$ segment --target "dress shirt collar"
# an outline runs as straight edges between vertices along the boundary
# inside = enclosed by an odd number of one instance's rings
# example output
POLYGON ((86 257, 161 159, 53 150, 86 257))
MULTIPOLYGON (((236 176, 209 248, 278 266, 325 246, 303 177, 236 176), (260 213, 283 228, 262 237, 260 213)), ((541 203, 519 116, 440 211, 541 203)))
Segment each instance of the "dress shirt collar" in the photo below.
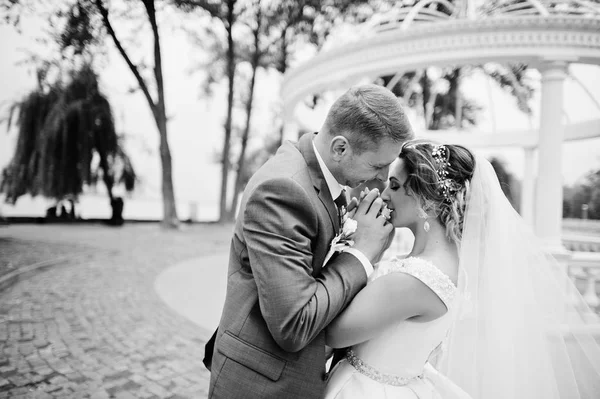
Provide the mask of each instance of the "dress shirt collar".
POLYGON ((325 163, 321 157, 313 140, 312 144, 314 149, 317 160, 325 179, 331 195, 333 200, 336 200, 342 192, 344 188, 342 185, 341 186, 327 167, 325 163))

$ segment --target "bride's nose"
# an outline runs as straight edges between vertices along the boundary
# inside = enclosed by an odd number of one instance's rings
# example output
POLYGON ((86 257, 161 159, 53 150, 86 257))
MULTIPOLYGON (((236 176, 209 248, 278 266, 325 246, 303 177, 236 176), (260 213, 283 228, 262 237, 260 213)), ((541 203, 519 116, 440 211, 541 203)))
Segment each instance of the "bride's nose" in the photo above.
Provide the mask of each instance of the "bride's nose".
POLYGON ((387 204, 388 203, 390 199, 389 192, 389 188, 386 184, 386 186, 382 193, 381 192, 381 197, 383 201, 387 204))

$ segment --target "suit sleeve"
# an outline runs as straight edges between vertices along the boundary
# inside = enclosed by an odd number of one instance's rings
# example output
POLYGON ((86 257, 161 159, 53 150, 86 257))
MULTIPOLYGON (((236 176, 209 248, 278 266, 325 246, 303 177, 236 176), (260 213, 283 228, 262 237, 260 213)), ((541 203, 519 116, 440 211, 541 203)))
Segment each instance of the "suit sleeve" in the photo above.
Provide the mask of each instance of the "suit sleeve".
POLYGON ((295 352, 304 348, 347 306, 356 293, 366 285, 367 277, 363 267, 356 257, 350 254, 343 253, 331 260, 318 278, 312 277, 312 243, 318 236, 318 220, 307 194, 298 183, 290 179, 276 179, 264 182, 256 188, 250 196, 245 207, 243 229, 251 267, 257 286, 261 312, 275 341, 286 351, 295 352))

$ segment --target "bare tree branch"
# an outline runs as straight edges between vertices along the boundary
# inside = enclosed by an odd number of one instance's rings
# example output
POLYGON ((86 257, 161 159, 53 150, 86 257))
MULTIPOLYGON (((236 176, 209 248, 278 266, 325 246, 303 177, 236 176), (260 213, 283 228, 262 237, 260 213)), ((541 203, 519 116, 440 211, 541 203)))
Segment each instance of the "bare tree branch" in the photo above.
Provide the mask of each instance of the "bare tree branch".
POLYGON ((211 16, 217 18, 222 19, 223 17, 221 10, 220 4, 221 2, 217 0, 213 1, 209 0, 175 0, 174 2, 176 5, 201 8, 208 12, 211 16))
POLYGON ((158 98, 158 103, 155 105, 163 112, 165 112, 164 85, 162 69, 162 60, 160 44, 160 38, 156 18, 156 12, 154 2, 154 0, 144 0, 143 2, 146 9, 153 33, 154 41, 154 54, 155 64, 153 69, 157 86, 158 98))
POLYGON ((117 37, 109 18, 109 11, 105 8, 102 0, 93 0, 100 13, 104 24, 115 45, 134 75, 154 114, 156 114, 156 105, 150 93, 147 85, 135 64, 131 60, 117 37))

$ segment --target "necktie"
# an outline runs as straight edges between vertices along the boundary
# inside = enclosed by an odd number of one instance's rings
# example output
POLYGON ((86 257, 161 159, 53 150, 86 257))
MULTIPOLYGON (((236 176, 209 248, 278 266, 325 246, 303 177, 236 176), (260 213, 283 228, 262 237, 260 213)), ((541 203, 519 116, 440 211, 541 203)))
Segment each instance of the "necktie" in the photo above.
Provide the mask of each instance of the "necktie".
POLYGON ((342 190, 340 194, 334 201, 338 209, 338 219, 340 227, 341 229, 342 223, 343 212, 345 212, 345 208, 346 208, 348 203, 347 201, 346 194, 345 190, 342 190))
POLYGON ((342 190, 340 194, 334 201, 339 210, 340 209, 347 206, 347 201, 346 194, 345 190, 342 190))

